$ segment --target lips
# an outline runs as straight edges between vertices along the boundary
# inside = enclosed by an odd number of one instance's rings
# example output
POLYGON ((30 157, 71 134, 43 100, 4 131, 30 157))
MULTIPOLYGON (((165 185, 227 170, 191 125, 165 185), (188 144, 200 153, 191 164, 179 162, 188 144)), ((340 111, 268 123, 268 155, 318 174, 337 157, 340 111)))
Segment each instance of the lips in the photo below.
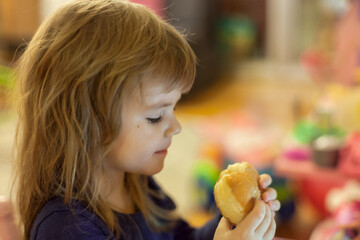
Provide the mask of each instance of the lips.
POLYGON ((163 150, 155 152, 158 154, 167 154, 167 149, 165 149, 163 150))
POLYGON ((160 154, 167 154, 168 149, 167 151, 167 149, 171 146, 170 145, 169 143, 166 147, 161 150, 155 152, 155 153, 160 154))

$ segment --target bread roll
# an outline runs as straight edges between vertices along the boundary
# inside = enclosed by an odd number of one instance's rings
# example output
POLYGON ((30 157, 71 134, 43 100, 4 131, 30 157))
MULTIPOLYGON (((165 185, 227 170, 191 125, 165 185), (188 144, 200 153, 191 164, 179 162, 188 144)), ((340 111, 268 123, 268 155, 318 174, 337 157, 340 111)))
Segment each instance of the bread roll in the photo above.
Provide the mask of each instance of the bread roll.
POLYGON ((246 162, 229 165, 227 169, 222 171, 214 188, 214 195, 216 204, 224 217, 228 219, 231 223, 236 225, 240 223, 243 218, 253 209, 255 203, 255 199, 260 199, 261 193, 258 185, 259 175, 255 168, 246 162))

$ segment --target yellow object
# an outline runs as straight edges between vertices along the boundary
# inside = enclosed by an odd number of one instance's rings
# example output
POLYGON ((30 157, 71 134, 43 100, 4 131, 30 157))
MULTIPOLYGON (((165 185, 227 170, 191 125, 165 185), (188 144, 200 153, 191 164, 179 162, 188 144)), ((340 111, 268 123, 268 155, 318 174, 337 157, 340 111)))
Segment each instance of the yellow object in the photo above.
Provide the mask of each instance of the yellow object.
POLYGON ((255 199, 260 199, 260 191, 258 186, 259 176, 255 168, 246 162, 230 164, 227 169, 221 172, 219 179, 214 188, 214 195, 216 203, 223 216, 235 225, 240 223, 245 216, 253 209, 255 203, 255 199))

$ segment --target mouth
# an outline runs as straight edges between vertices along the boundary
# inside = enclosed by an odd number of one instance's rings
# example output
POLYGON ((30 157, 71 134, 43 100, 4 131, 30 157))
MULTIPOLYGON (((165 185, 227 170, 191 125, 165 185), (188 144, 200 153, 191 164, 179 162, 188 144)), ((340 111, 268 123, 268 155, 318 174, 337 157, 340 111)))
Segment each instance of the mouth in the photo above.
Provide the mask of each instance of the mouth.
POLYGON ((168 150, 169 146, 170 148, 170 142, 166 147, 161 150, 154 152, 157 154, 167 154, 168 150))
POLYGON ((160 151, 154 152, 157 154, 167 154, 167 151, 169 150, 165 149, 160 151))

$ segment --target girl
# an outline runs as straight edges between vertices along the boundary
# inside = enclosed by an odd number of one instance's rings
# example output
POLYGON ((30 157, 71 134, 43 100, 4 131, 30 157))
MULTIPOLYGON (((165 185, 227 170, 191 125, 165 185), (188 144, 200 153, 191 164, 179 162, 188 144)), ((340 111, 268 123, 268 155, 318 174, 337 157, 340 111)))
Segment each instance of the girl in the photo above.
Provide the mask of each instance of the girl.
MULTIPOLYGON (((181 131, 181 127, 174 115, 174 108, 181 96, 191 88, 195 75, 196 57, 184 38, 170 25, 143 6, 120 0, 84 0, 71 2, 61 8, 41 25, 21 58, 17 69, 21 98, 17 139, 18 146, 17 205, 20 215, 24 239, 223 239, 270 239, 274 236, 275 226, 273 213, 279 206, 274 188, 264 189, 263 201, 258 201, 254 209, 244 221, 232 231, 226 220, 218 216, 201 229, 194 229, 176 215, 174 203, 161 189, 151 176, 161 171, 172 137, 181 131)), ((270 184, 271 178, 265 174, 259 183, 265 188, 270 184)))

